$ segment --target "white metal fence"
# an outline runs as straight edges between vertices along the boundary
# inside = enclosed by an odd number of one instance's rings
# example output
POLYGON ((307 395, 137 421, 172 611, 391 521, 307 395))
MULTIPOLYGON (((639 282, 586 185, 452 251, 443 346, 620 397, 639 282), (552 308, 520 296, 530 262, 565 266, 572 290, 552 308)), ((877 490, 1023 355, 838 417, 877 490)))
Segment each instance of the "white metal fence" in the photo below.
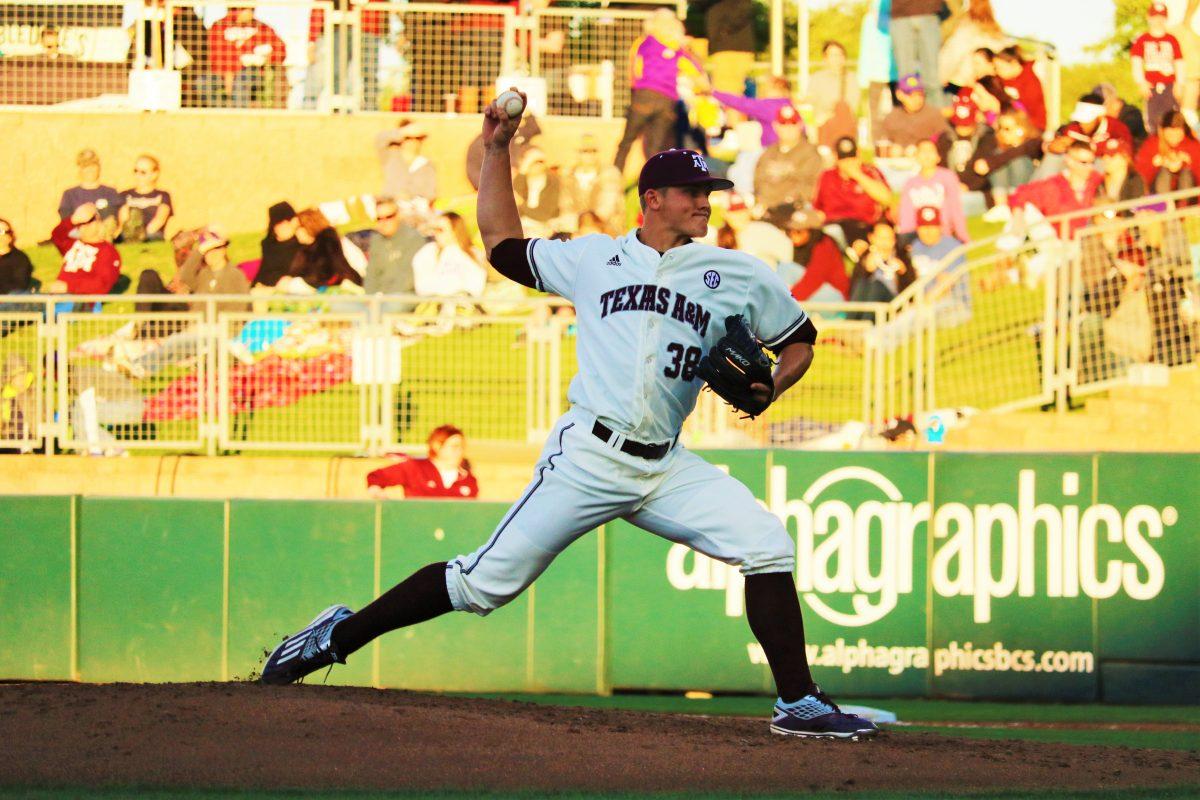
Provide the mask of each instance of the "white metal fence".
POLYGON ((636 8, 543 8, 518 16, 511 7, 448 3, 323 0, 251 0, 233 7, 195 0, 0 0, 0 106, 31 106, 88 109, 254 108, 262 109, 476 113, 490 100, 501 77, 523 83, 539 110, 558 115, 610 117, 623 112, 629 98, 629 51, 656 5, 683 14, 684 3, 653 0, 632 3, 636 8))
MULTIPOLYGON (((415 298, 352 297, 275 299, 255 313, 222 309, 236 298, 215 296, 192 299, 189 311, 150 295, 88 298, 29 296, 0 297, 0 447, 110 453, 143 448, 212 453, 250 451, 330 451, 369 453, 421 446, 432 428, 448 422, 463 427, 472 438, 496 441, 539 441, 567 407, 566 389, 576 370, 573 317, 549 312, 562 302, 535 299, 511 305, 489 303, 487 311, 459 306, 457 314, 387 314, 389 303, 415 298), (133 311, 157 302, 173 310, 133 311)), ((872 322, 846 319, 847 314, 878 312, 878 307, 848 304, 812 308, 823 336, 822 356, 808 378, 786 395, 768 417, 746 424, 706 391, 686 433, 699 445, 794 444, 834 430, 851 420, 875 419, 878 373, 871 337, 872 322)))

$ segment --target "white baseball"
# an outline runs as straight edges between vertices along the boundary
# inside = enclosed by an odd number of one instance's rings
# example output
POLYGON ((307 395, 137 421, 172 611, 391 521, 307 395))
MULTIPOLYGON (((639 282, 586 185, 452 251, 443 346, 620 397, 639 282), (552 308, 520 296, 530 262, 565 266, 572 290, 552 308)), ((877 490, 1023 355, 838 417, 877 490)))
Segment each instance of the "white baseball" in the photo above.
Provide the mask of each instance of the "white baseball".
POLYGON ((507 113, 510 118, 515 118, 521 115, 525 107, 525 102, 517 92, 512 90, 506 90, 498 96, 496 103, 507 113))

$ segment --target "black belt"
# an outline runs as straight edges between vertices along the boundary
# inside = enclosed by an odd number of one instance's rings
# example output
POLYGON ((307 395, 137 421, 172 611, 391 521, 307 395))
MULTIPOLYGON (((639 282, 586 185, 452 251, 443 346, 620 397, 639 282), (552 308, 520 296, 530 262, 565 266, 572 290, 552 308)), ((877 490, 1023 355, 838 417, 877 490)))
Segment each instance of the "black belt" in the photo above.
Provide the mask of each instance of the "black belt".
MULTIPOLYGON (((625 439, 619 449, 625 453, 645 459, 656 460, 661 459, 670 451, 674 444, 674 440, 667 442, 655 444, 647 444, 625 439)), ((597 420, 594 425, 592 431, 594 436, 608 443, 614 434, 612 430, 597 420)))

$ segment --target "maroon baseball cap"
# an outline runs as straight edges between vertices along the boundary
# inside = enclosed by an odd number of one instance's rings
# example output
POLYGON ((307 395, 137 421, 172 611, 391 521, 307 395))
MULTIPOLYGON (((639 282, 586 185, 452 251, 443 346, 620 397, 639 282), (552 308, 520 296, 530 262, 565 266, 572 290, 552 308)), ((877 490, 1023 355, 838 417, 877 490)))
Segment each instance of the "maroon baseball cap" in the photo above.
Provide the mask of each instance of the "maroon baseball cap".
POLYGON ((1169 15, 1167 7, 1164 3, 1156 2, 1151 4, 1148 10, 1148 16, 1151 17, 1159 16, 1164 17, 1168 17, 1169 15))
POLYGON ((638 187, 639 196, 651 189, 658 189, 675 186, 684 186, 707 184, 710 191, 728 190, 734 187, 734 182, 712 176, 704 157, 696 151, 684 149, 671 149, 652 156, 644 165, 639 176, 638 187))

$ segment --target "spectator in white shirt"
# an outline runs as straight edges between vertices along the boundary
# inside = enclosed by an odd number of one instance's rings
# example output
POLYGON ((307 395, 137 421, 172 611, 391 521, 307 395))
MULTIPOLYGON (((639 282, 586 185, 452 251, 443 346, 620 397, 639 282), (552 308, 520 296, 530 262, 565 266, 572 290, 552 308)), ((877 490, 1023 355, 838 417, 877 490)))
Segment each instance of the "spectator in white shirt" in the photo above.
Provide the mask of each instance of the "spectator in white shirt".
POLYGON ((433 240, 421 248, 416 254, 413 261, 415 291, 420 296, 451 296, 464 295, 477 298, 482 295, 487 281, 487 274, 480 251, 475 247, 466 224, 460 215, 453 212, 445 212, 433 221, 433 240))

